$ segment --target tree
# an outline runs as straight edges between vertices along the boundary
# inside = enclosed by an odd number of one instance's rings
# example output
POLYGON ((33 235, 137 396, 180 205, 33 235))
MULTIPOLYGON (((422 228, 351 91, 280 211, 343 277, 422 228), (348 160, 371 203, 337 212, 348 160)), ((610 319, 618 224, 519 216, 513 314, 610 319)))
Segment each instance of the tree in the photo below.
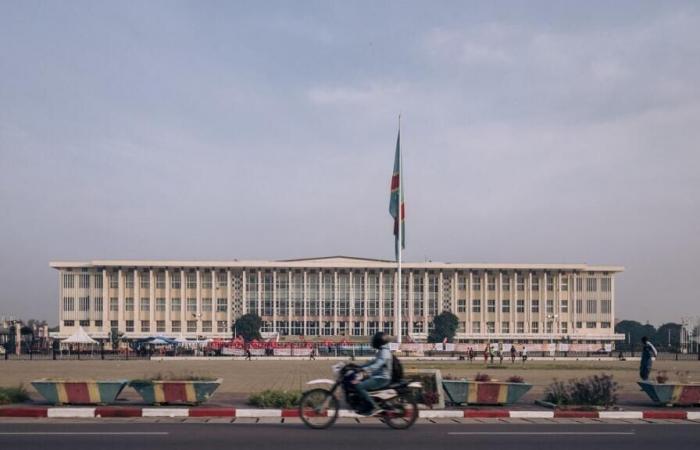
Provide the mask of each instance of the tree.
POLYGON ((459 320, 457 316, 448 311, 444 311, 433 319, 433 325, 432 330, 429 334, 428 338, 428 342, 435 343, 443 342, 446 337, 448 341, 452 341, 458 328, 459 320))
POLYGON ((624 334, 626 338, 624 341, 616 343, 616 349, 620 350, 629 351, 633 349, 640 349, 641 343, 641 339, 644 335, 654 340, 656 334, 656 330, 653 325, 647 324, 644 325, 639 322, 631 320, 623 320, 616 324, 615 329, 616 333, 624 334))
POLYGON ((682 327, 680 324, 674 323, 667 323, 660 326, 657 331, 653 342, 655 346, 670 351, 680 351, 680 335, 682 327))
POLYGON ((236 335, 241 336, 247 341, 250 341, 256 339, 261 339, 260 330, 262 326, 262 319, 257 314, 249 313, 238 318, 233 325, 232 330, 236 335))

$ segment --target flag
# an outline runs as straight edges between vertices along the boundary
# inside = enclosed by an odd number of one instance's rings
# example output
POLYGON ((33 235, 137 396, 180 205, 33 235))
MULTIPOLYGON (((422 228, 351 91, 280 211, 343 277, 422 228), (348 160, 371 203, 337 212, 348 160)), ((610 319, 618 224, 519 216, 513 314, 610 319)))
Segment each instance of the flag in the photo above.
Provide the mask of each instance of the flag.
POLYGON ((404 190, 402 176, 402 166, 400 148, 400 129, 397 136, 394 166, 391 183, 389 212, 394 219, 395 253, 397 259, 399 259, 399 245, 401 245, 401 249, 405 249, 405 219, 404 190), (401 226, 401 241, 399 244, 399 226, 401 226))

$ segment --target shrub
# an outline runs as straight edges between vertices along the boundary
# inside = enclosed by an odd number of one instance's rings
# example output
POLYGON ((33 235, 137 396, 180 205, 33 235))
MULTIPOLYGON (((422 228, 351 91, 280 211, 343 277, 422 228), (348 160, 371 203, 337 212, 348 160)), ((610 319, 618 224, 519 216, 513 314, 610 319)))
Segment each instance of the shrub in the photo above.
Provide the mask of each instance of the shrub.
POLYGON ((298 406, 301 398, 301 392, 296 391, 265 390, 251 395, 248 400, 249 405, 265 408, 269 407, 274 408, 292 408, 298 406))
POLYGON ((518 375, 513 375, 506 379, 506 382, 513 383, 525 383, 525 381, 523 377, 518 375))
POLYGON ((619 386, 613 379, 613 375, 603 374, 580 379, 572 379, 565 383, 560 381, 555 380, 545 391, 545 401, 561 405, 588 405, 608 407, 613 405, 617 400, 617 391, 619 386))
POLYGON ((19 386, 15 387, 0 387, 0 404, 4 404, 19 403, 23 402, 29 399, 29 396, 24 386, 20 384, 19 386))
POLYGON ((487 374, 477 373, 474 379, 475 381, 480 382, 486 382, 491 381, 491 377, 487 374))

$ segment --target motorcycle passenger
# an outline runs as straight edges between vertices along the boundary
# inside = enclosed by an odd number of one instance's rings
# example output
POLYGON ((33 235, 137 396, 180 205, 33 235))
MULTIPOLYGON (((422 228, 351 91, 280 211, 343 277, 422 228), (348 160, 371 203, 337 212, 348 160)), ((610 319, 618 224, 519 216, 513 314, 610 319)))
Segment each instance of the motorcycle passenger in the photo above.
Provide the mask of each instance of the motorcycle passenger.
POLYGON ((361 414, 372 415, 380 412, 380 408, 376 404, 368 392, 381 389, 389 385, 391 381, 392 355, 389 349, 388 338, 383 332, 376 332, 371 340, 371 346, 377 350, 375 358, 361 367, 368 374, 368 378, 361 382, 355 385, 355 387, 360 397, 366 401, 372 407, 361 414))

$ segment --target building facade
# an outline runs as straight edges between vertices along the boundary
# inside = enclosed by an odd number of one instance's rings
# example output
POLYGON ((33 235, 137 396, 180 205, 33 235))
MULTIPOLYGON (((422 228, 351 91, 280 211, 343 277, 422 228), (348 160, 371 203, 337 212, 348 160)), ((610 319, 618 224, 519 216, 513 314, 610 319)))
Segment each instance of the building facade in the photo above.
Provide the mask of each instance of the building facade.
MULTIPOLYGON (((112 332, 123 333, 126 338, 138 338, 158 335, 194 337, 231 337, 235 318, 252 311, 264 320, 263 332, 287 335, 346 337, 365 336, 381 330, 395 336, 398 283, 395 263, 391 261, 344 257, 329 257, 281 261, 131 261, 51 262, 59 275, 58 297, 60 326, 59 337, 70 336, 80 325, 93 337, 107 339, 112 332)), ((557 341, 580 343, 609 343, 622 337, 614 334, 615 312, 615 275, 624 269, 618 266, 597 266, 582 264, 477 264, 425 262, 403 264, 401 310, 402 335, 418 342, 426 339, 434 316, 443 311, 451 311, 459 318, 458 341, 476 343, 499 340, 530 343, 557 341)))

